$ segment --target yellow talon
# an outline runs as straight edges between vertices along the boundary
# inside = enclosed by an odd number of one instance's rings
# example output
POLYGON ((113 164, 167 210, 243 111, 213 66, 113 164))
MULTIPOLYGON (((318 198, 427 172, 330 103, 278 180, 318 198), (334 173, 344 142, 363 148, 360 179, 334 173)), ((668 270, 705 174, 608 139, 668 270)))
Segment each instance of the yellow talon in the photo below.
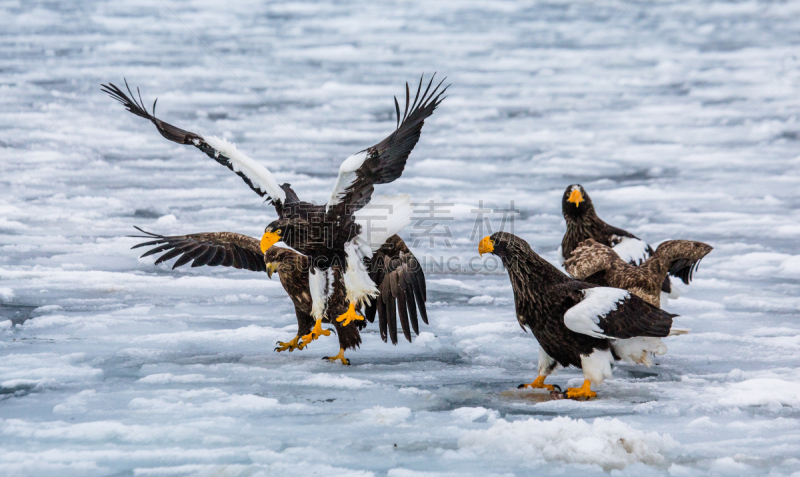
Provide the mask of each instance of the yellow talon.
POLYGON ((324 357, 323 359, 330 361, 339 361, 344 365, 350 365, 350 360, 344 357, 344 348, 340 348, 340 349, 339 353, 335 356, 331 357, 324 357))
POLYGON ((519 389, 528 388, 539 388, 546 389, 550 391, 555 390, 554 386, 550 385, 544 384, 545 376, 538 376, 533 383, 526 384, 522 384, 518 386, 519 389))
POLYGON ((300 338, 296 335, 293 339, 288 342, 283 342, 279 341, 275 344, 279 345, 275 349, 276 352, 280 352, 288 350, 290 352, 296 349, 302 350, 306 345, 303 343, 299 343, 300 338))
POLYGON ((337 318, 336 321, 342 323, 343 326, 347 326, 353 321, 363 321, 365 318, 359 315, 355 312, 355 305, 351 303, 349 306, 348 310, 337 318))
POLYGON ((321 336, 329 336, 331 333, 331 331, 322 328, 322 320, 318 319, 315 324, 314 327, 310 333, 301 337, 301 346, 305 347, 307 345, 312 341, 316 340, 321 336))
POLYGON ((583 384, 580 388, 567 388, 566 393, 567 397, 572 399, 579 398, 592 398, 596 397, 596 393, 590 390, 591 384, 590 380, 585 380, 583 384))

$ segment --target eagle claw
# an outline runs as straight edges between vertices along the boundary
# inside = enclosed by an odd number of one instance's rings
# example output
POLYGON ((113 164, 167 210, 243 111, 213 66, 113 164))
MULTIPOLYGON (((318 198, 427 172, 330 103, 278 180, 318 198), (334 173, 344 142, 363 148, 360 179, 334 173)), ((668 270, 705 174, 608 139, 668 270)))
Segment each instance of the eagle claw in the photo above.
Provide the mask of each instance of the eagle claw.
POLYGON ((322 320, 320 319, 316 321, 316 322, 311 332, 301 337, 301 346, 305 347, 312 341, 316 340, 321 336, 329 336, 331 333, 331 331, 322 328, 322 320))
POLYGON ((336 356, 330 357, 324 357, 321 359, 326 360, 331 362, 335 361, 339 361, 344 365, 350 365, 350 361, 349 359, 344 357, 344 349, 340 347, 340 352, 336 356))
POLYGON ((534 382, 526 384, 520 384, 517 389, 531 388, 546 389, 550 391, 554 391, 555 389, 553 385, 544 384, 545 376, 538 376, 534 382))
POLYGON ((300 337, 296 336, 288 342, 277 341, 276 344, 277 345, 274 351, 279 352, 287 351, 291 352, 297 349, 301 350, 305 347, 305 343, 299 343, 300 337))
POLYGON ((336 318, 336 321, 342 323, 343 326, 347 326, 353 321, 363 321, 364 317, 361 316, 356 313, 354 304, 351 303, 347 311, 336 318))
POLYGON ((590 389, 591 384, 589 380, 585 380, 583 384, 580 388, 568 388, 565 392, 566 397, 572 399, 585 398, 589 399, 597 396, 597 394, 590 389))

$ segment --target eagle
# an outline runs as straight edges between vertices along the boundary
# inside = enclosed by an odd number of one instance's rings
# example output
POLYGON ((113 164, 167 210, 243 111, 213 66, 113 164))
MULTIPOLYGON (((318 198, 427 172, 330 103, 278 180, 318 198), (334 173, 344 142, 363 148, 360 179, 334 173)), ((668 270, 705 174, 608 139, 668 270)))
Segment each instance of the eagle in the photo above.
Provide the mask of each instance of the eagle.
MULTIPOLYGON (((131 248, 151 247, 142 257, 161 253, 155 264, 177 258, 173 265, 173 269, 191 262, 191 266, 225 266, 267 273, 269 278, 277 272, 284 289, 293 302, 298 325, 296 336, 288 342, 277 341, 275 351, 291 351, 304 349, 311 342, 311 333, 316 324, 311 314, 313 304, 307 276, 309 268, 309 258, 293 250, 282 247, 272 247, 265 253, 260 252, 260 240, 245 235, 227 232, 167 236, 151 233, 136 227, 143 235, 135 236, 149 239, 131 248)), ((402 310, 399 314, 402 331, 407 340, 411 342, 411 331, 419 335, 419 324, 415 303, 406 301, 419 297, 420 316, 427 325, 427 316, 425 312, 426 286, 421 266, 399 236, 394 235, 372 257, 373 262, 380 260, 383 266, 370 267, 374 274, 388 274, 388 278, 375 276, 376 281, 384 285, 376 307, 368 308, 366 315, 367 321, 374 322, 376 308, 381 308, 379 326, 382 339, 386 342, 389 337, 393 344, 397 344, 397 317, 396 308, 402 310), (416 295, 406 294, 404 285, 398 290, 403 302, 395 305, 390 283, 400 284, 409 282, 416 295)), ((339 342, 339 354, 324 359, 349 365, 351 361, 343 356, 346 349, 358 349, 361 343, 360 331, 365 325, 364 321, 356 322, 354 326, 344 326, 342 322, 326 317, 323 322, 334 325, 339 342)), ((344 313, 348 307, 343 277, 340 269, 335 269, 334 283, 328 302, 329 317, 334 317, 344 313)), ((327 336, 332 332, 320 328, 318 335, 327 336)))
MULTIPOLYGON (((575 249, 588 238, 610 247, 624 260, 634 265, 640 265, 654 253, 652 247, 628 231, 607 224, 597 216, 591 199, 581 184, 572 184, 567 187, 562 198, 562 212, 566 222, 567 230, 562 240, 561 247, 562 262, 571 257, 575 249)), ((600 285, 608 285, 601 272, 585 278, 586 281, 600 285)), ((662 286, 662 291, 667 295, 672 294, 672 287, 669 277, 665 277, 662 286)), ((675 277, 686 273, 684 269, 676 270, 668 272, 675 277)))
POLYGON ((623 360, 650 366, 649 354, 665 354, 666 346, 660 341, 663 337, 687 333, 687 329, 673 328, 673 320, 677 315, 664 311, 625 290, 600 286, 571 278, 535 253, 527 242, 515 235, 502 231, 481 239, 478 253, 493 253, 501 259, 509 275, 514 295, 517 319, 523 330, 530 329, 540 345, 537 379, 519 387, 555 389, 544 383, 546 377, 554 372, 558 366, 575 366, 583 370, 584 382, 580 388, 567 388, 566 396, 570 398, 590 398, 597 397, 590 385, 598 385, 611 376, 611 367, 615 360, 623 360))
MULTIPOLYGON (((417 260, 396 234, 408 225, 413 210, 407 195, 373 197, 374 185, 393 182, 401 175, 409 155, 417 143, 424 123, 442 101, 448 86, 441 88, 444 79, 433 88, 434 73, 423 93, 423 75, 412 103, 407 82, 405 108, 401 117, 399 102, 395 96, 396 128, 390 135, 377 144, 349 157, 341 164, 334 188, 327 203, 322 205, 301 201, 289 183, 279 185, 270 171, 238 150, 234 144, 214 136, 206 136, 184 130, 158 119, 155 115, 157 99, 153 102, 152 113, 148 112, 138 90, 138 101, 125 81, 129 96, 114 84, 102 85, 103 90, 133 114, 151 121, 163 137, 176 143, 193 146, 237 174, 255 192, 275 207, 278 218, 266 227, 257 249, 262 255, 280 240, 309 259, 306 278, 311 296, 311 315, 316 322, 307 337, 310 342, 323 334, 322 323, 333 310, 327 310, 340 273, 349 306, 335 319, 346 326, 352 321, 361 321, 365 319, 355 311, 361 305, 367 317, 380 316, 380 323, 387 323, 387 334, 396 337, 396 329, 388 329, 388 322, 399 315, 403 323, 418 312, 426 323, 424 276, 417 260)), ((245 252, 232 252, 232 258, 225 251, 225 256, 203 256, 192 264, 226 264, 230 260, 252 270, 262 266, 253 263, 252 248, 245 252)), ((230 241, 232 247, 241 247, 237 240, 244 240, 240 234, 221 232, 214 236, 215 243, 230 241)), ((161 257, 180 255, 177 248, 161 257)), ((203 238, 212 234, 193 234, 203 238)))
POLYGON ((584 280, 593 275, 602 272, 608 285, 612 287, 624 289, 642 298, 653 306, 661 307, 660 298, 662 286, 669 272, 678 277, 686 284, 689 284, 699 263, 713 248, 709 245, 701 242, 682 240, 671 240, 661 243, 652 255, 639 266, 634 266, 620 258, 613 249, 592 239, 588 239, 580 244, 564 264, 566 271, 575 279, 584 280))

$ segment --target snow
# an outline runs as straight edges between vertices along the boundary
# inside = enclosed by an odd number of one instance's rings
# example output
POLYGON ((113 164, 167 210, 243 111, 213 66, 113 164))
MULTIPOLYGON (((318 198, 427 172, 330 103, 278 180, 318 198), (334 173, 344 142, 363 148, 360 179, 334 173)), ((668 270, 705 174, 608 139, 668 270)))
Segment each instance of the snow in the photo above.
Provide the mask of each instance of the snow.
MULTIPOLYGON (((8 475, 315 475, 363 476, 607 475, 604 465, 616 475, 790 475, 798 471, 800 334, 800 204, 798 3, 741 1, 567 2, 560 1, 240 2, 117 2, 100 1, 0 2, 0 56, 0 467, 8 475), (400 180, 380 187, 380 194, 408 194, 416 204, 433 200, 449 212, 413 221, 401 234, 427 269, 430 324, 413 343, 383 344, 373 323, 346 367, 320 359, 338 352, 335 336, 323 337, 302 351, 274 353, 275 342, 295 335, 295 313, 278 280, 255 273, 220 267, 170 269, 132 250, 134 225, 163 234, 232 231, 258 238, 276 215, 239 177, 192 147, 171 144, 100 91, 100 82, 128 80, 150 102, 158 96, 158 116, 180 127, 224 137, 310 201, 323 204, 330 196, 342 159, 386 136, 396 126, 393 100, 405 83, 436 71, 453 83, 446 99, 426 124, 400 180), (488 256, 477 257, 477 242, 491 231, 476 229, 474 209, 520 209, 512 227, 546 259, 556 263, 565 226, 560 204, 565 186, 583 183, 602 218, 654 245, 668 239, 701 240, 716 248, 668 309, 691 334, 663 339, 669 350, 650 367, 620 363, 590 402, 550 401, 542 390, 516 390, 536 377, 539 346, 517 323, 508 276, 488 256), (423 232, 437 221, 435 248, 423 232), (637 445, 628 452, 618 439, 637 445), (582 451, 566 451, 583 440, 582 451)), ((546 380, 563 388, 582 384, 581 371, 570 367, 546 380)), ((487 214, 494 233, 500 228, 502 212, 487 214)))
POLYGON ((642 463, 659 467, 666 461, 666 457, 678 444, 667 434, 663 435, 653 432, 646 433, 631 427, 618 419, 597 418, 591 424, 584 420, 565 417, 557 417, 551 420, 529 419, 511 422, 501 419, 487 429, 470 431, 459 439, 459 452, 470 451, 491 459, 510 458, 517 460, 525 467, 538 468, 550 462, 566 462, 600 467, 605 470, 622 469, 631 464, 642 463))

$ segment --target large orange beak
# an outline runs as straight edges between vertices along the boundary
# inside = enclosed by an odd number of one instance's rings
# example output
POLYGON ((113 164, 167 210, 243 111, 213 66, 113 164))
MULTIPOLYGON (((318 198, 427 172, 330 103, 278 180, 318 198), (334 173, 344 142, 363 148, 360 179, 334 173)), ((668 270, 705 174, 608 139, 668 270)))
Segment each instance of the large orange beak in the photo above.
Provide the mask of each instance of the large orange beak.
POLYGON ((494 249, 493 242, 490 237, 491 236, 486 236, 480 241, 478 250, 481 257, 483 253, 488 253, 493 252, 494 249))
POLYGON ((573 203, 578 207, 580 203, 584 201, 583 195, 579 189, 574 189, 571 193, 570 197, 566 200, 573 203))
POLYGON ((260 243, 260 247, 263 254, 272 246, 276 243, 281 240, 280 235, 274 232, 265 232, 260 243))

